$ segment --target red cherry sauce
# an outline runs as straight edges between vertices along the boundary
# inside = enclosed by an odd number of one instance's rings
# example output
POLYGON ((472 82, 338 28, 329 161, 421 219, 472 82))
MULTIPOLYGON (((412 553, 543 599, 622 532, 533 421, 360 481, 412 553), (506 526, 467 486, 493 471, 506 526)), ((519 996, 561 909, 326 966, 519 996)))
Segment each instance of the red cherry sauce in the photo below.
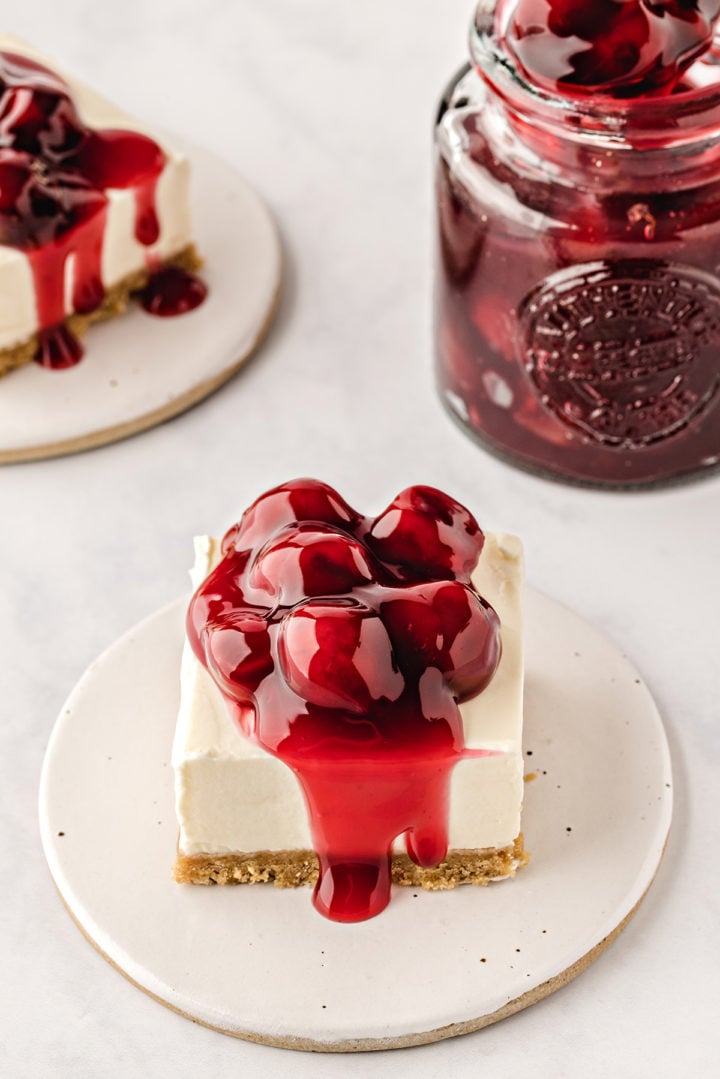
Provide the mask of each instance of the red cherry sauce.
MULTIPOLYGON (((139 133, 121 130, 91 130, 80 119, 66 83, 56 73, 24 56, 3 51, 0 55, 0 243, 24 250, 29 260, 34 282, 39 329, 38 363, 60 369, 80 360, 83 349, 64 324, 66 312, 66 281, 71 263, 72 309, 86 315, 99 308, 105 296, 101 268, 108 202, 107 188, 133 189, 135 201, 135 238, 147 248, 157 242, 160 232, 156 208, 156 186, 165 161, 162 149, 151 139, 139 133)), ((167 302, 179 311, 191 308, 175 299, 167 302)))
POLYGON ((719 0, 547 0, 516 0, 504 32, 507 46, 531 82, 561 92, 604 93, 619 97, 636 96, 670 92, 677 86, 685 70, 712 45, 714 23, 720 14, 719 0))
POLYGON ((139 295, 141 305, 148 313, 160 317, 176 316, 193 310, 203 302, 207 294, 207 287, 199 277, 178 267, 168 266, 153 273, 148 283, 139 295))
POLYGON ((331 487, 310 479, 283 484, 259 498, 223 539, 223 560, 196 592, 188 611, 187 628, 193 651, 214 677, 245 734, 293 769, 304 791, 320 871, 313 902, 320 913, 336 921, 353 922, 377 915, 390 900, 392 842, 404 833, 408 855, 420 866, 438 865, 447 852, 448 792, 451 768, 463 756, 463 730, 458 704, 482 691, 494 673, 500 656, 499 622, 494 611, 474 590, 469 579, 485 540, 471 513, 432 487, 413 487, 403 492, 375 520, 359 515, 331 487))

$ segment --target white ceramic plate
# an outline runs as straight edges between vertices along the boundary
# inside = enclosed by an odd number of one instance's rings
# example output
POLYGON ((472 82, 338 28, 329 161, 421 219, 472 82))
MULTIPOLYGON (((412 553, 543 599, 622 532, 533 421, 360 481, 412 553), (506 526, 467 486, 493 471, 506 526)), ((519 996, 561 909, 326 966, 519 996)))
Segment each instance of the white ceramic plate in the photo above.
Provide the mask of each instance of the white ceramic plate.
POLYGON ((231 376, 252 351, 269 324, 278 293, 281 271, 280 245, 272 218, 260 198, 232 168, 210 153, 173 137, 170 141, 188 154, 192 168, 192 213, 197 247, 205 261, 202 276, 209 286, 209 296, 197 310, 175 318, 153 318, 135 304, 121 316, 91 327, 85 339, 85 357, 76 367, 54 372, 32 363, 0 379, 0 463, 50 457, 115 441, 164 421, 206 397, 231 376))
POLYGON ((389 1048, 437 1040, 487 1025, 542 998, 581 971, 619 932, 642 899, 656 872, 669 828, 672 802, 670 762, 663 728, 651 696, 627 658, 583 620, 546 597, 527 590, 526 770, 537 777, 526 785, 525 838, 533 860, 514 880, 437 894, 396 887, 390 907, 376 919, 355 925, 332 924, 313 911, 310 889, 279 890, 269 886, 214 888, 179 886, 170 878, 177 836, 170 755, 177 704, 185 600, 159 612, 128 633, 90 667, 70 697, 53 731, 42 775, 40 805, 42 839, 53 878, 68 909, 90 941, 127 977, 164 1003, 198 1021, 237 1036, 296 1048, 334 1050, 389 1048))

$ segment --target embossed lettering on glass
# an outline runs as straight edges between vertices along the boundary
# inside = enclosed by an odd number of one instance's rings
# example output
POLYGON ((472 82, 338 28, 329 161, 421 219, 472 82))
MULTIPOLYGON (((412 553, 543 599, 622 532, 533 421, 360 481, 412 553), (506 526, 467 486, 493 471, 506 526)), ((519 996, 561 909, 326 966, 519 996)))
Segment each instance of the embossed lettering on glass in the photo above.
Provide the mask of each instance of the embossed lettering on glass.
POLYGON ((441 396, 453 416, 486 447, 527 468, 571 481, 616 486, 634 486, 667 481, 708 470, 720 462, 720 50, 712 45, 720 0, 688 0, 686 4, 640 0, 502 0, 480 4, 471 33, 472 63, 455 78, 442 101, 436 131, 439 246, 436 299, 437 376, 441 396))

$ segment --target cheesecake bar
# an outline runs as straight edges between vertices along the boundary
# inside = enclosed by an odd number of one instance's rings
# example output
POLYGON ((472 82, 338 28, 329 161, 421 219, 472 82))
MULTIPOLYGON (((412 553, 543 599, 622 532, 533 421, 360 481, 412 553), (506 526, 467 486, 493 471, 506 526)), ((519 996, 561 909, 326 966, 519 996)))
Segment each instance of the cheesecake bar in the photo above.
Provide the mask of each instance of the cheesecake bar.
MULTIPOLYGON (((178 882, 208 884, 267 882, 286 887, 316 882, 319 873, 312 818, 314 795, 301 780, 304 749, 291 765, 264 745, 232 699, 217 667, 237 643, 221 635, 215 649, 216 668, 210 671, 187 642, 182 659, 181 700, 172 757, 175 773, 176 807, 180 830, 174 872, 178 882)), ((499 620, 500 660, 482 691, 473 696, 460 686, 461 745, 448 768, 446 849, 422 852, 422 834, 409 854, 399 833, 392 836, 391 874, 393 882, 436 890, 464 883, 482 884, 513 875, 527 860, 519 825, 523 795, 522 718, 523 665, 522 648, 522 547, 516 536, 487 534, 471 584, 499 620)), ((206 537, 196 538, 193 583, 198 590, 217 572, 234 540, 206 537)), ((375 781, 379 801, 387 794, 383 761, 370 775, 366 789, 370 802, 375 781)), ((320 633, 323 623, 301 624, 292 637, 287 627, 278 647, 297 646, 298 634, 320 633)), ((344 782, 342 752, 324 761, 331 781, 344 782)), ((259 559, 266 570, 277 556, 270 542, 259 559)), ((383 607, 383 616, 397 653, 397 628, 383 607)), ((319 713, 333 702, 325 699, 305 707, 319 713)), ((361 739, 358 754, 368 753, 361 739)), ((357 724, 365 722, 358 709, 357 724)))
MULTIPOLYGON (((0 375, 35 360, 49 367, 68 367, 82 357, 81 337, 91 322, 123 311, 131 295, 141 291, 165 269, 187 274, 200 264, 191 233, 189 206, 189 166, 185 155, 149 135, 142 126, 89 88, 59 72, 42 54, 12 36, 0 35, 0 375)), ((200 302, 202 287, 192 294, 200 302)))

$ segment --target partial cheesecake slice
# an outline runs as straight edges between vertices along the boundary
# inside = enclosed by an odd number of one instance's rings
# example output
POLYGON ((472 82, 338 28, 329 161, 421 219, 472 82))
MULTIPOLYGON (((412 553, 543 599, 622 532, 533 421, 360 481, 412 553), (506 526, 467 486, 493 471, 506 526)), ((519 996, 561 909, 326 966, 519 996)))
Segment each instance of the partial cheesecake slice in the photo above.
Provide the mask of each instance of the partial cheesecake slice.
POLYGON ((0 35, 0 375, 35 359, 47 366, 62 367, 77 361, 83 353, 78 338, 91 322, 123 311, 131 294, 145 287, 151 277, 170 265, 189 272, 200 264, 191 233, 189 206, 189 163, 183 154, 151 137, 141 125, 81 83, 62 74, 42 54, 12 36, 0 35))
MULTIPOLYGON (((174 873, 177 881, 196 884, 266 882, 288 887, 316 881, 318 871, 304 797, 295 774, 286 764, 241 733, 215 682, 186 642, 182 661, 181 702, 172 756, 180 831, 174 873)), ((523 673, 521 592, 523 580, 522 545, 515 536, 486 533, 484 547, 472 581, 478 592, 493 606, 501 622, 502 657, 493 678, 481 694, 460 705, 466 753, 452 768, 450 784, 449 849, 446 858, 435 867, 421 868, 395 843, 391 876, 395 883, 442 890, 463 883, 483 884, 509 876, 528 861, 519 827, 523 797, 522 715, 523 673)), ((220 541, 207 536, 196 539, 193 586, 198 587, 221 560, 220 541)))

